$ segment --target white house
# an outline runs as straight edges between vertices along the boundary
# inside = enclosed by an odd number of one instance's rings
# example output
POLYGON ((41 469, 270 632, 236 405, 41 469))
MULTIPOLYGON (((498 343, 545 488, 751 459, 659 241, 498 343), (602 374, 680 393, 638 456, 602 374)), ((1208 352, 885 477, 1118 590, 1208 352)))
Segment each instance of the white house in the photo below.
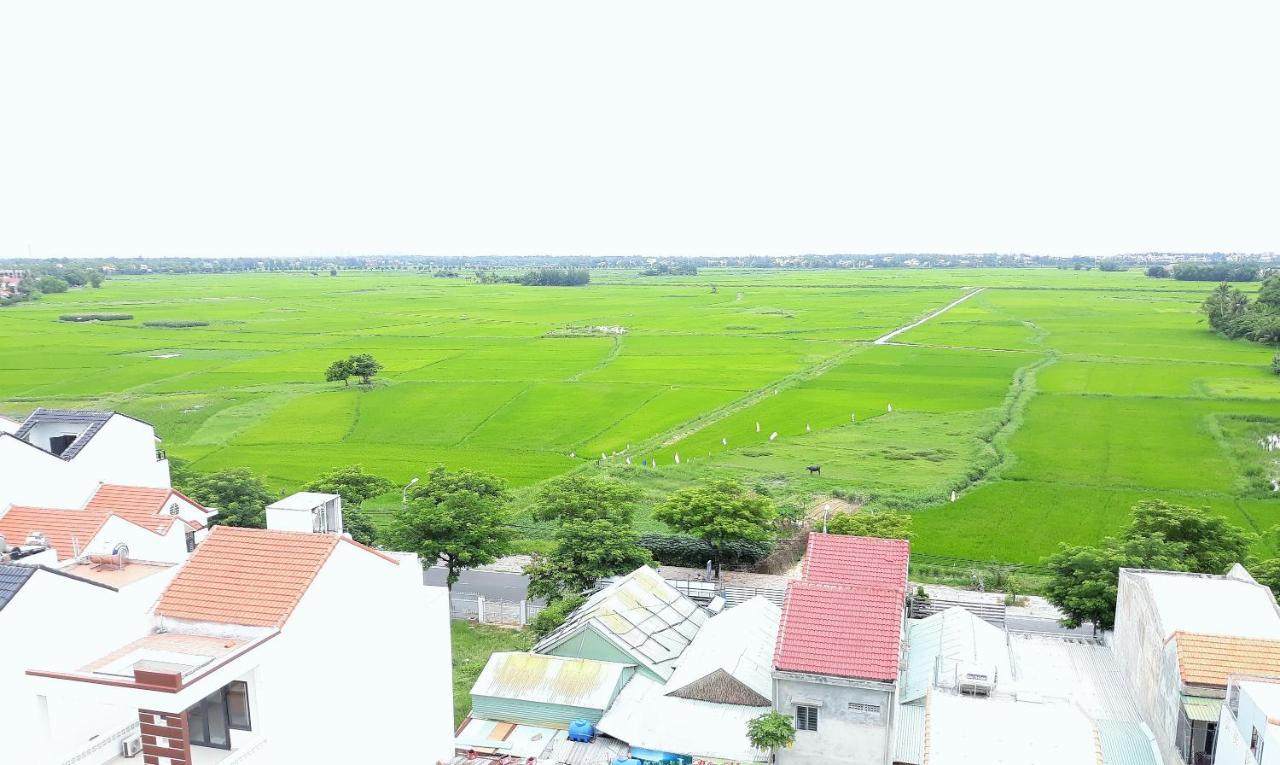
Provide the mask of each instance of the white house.
POLYGON ((1280 677, 1264 677, 1236 676, 1231 678, 1228 690, 1228 702, 1221 707, 1213 765, 1274 765, 1280 762, 1280 677))
POLYGON ((133 560, 173 564, 183 562, 207 534, 207 524, 216 511, 204 507, 174 489, 105 484, 98 487, 83 505, 72 508, 56 508, 16 505, 0 510, 0 534, 6 546, 23 545, 37 537, 53 550, 57 561, 121 554, 133 560))
POLYGON ((328 532, 341 533, 343 530, 341 497, 339 495, 311 492, 298 492, 266 507, 267 524, 269 528, 292 531, 320 533, 328 532))
POLYGON ((139 751, 144 762, 162 765, 255 762, 431 762, 448 759, 452 751, 452 709, 447 594, 442 588, 423 588, 417 557, 379 552, 340 535, 216 527, 164 589, 147 620, 125 619, 120 623, 135 628, 106 645, 80 638, 113 621, 110 615, 94 615, 100 623, 84 622, 71 613, 54 633, 38 622, 22 625, 33 632, 56 636, 61 649, 34 654, 25 671, 25 683, 6 689, 38 711, 38 723, 20 731, 0 730, 5 746, 18 739, 44 742, 18 763, 93 765, 138 762, 123 755, 139 751), (68 747, 62 709, 95 708, 98 734, 68 747))
POLYGON ((899 673, 902 661, 906 618, 905 604, 909 550, 907 541, 822 534, 812 534, 805 557, 803 579, 788 586, 773 663, 773 707, 793 717, 797 731, 795 745, 776 754, 779 765, 826 765, 831 764, 888 765, 894 755, 899 673))
POLYGON ((0 511, 11 505, 50 507, 81 507, 102 483, 109 483, 167 489, 170 485, 169 465, 164 452, 158 450, 154 429, 145 422, 114 412, 56 410, 36 409, 13 433, 0 426, 0 511))
POLYGON ((1226 576, 1126 569, 1120 570, 1113 648, 1118 667, 1128 679, 1142 718, 1154 733, 1166 762, 1201 763, 1212 753, 1228 674, 1241 672, 1280 673, 1280 611, 1270 590, 1256 582, 1238 565, 1226 576))

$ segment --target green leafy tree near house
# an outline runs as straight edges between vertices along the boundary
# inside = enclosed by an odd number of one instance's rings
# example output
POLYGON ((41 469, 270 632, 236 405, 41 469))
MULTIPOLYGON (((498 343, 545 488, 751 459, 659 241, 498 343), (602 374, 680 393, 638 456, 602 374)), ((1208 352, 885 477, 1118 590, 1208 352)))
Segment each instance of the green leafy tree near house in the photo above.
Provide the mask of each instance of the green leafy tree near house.
POLYGON ((186 493, 203 505, 218 508, 218 514, 211 519, 211 524, 257 528, 266 528, 265 507, 275 500, 260 478, 247 468, 229 468, 213 473, 195 475, 186 487, 186 493))
POLYGON ((772 537, 772 526, 777 514, 770 500, 747 491, 734 480, 717 480, 702 485, 676 491, 654 511, 654 518, 676 530, 704 540, 712 549, 712 564, 719 573, 723 544, 734 541, 763 541, 772 537))
POLYGON ((796 735, 794 724, 790 717, 777 711, 771 711, 749 721, 747 728, 747 737, 753 747, 760 750, 770 752, 771 756, 779 749, 791 747, 794 743, 796 735))
POLYGON ((831 517, 827 523, 828 533, 847 535, 893 539, 910 539, 912 518, 909 514, 888 511, 876 512, 842 513, 831 517))
POLYGON ((1257 582, 1269 588, 1276 597, 1280 598, 1280 558, 1272 558, 1252 563, 1248 569, 1257 582))
POLYGON ((394 513, 385 538, 392 547, 418 554, 425 568, 440 562, 447 568, 447 584, 451 589, 463 569, 489 563, 508 553, 514 535, 507 506, 508 497, 500 479, 489 475, 465 470, 449 473, 439 466, 414 490, 405 506, 394 513))
POLYGON ((1073 628, 1087 621, 1104 630, 1113 627, 1120 568, 1140 568, 1222 574, 1233 564, 1244 560, 1254 537, 1204 510, 1176 505, 1157 500, 1146 500, 1134 506, 1132 520, 1120 537, 1108 537, 1097 546, 1071 546, 1063 544, 1058 552, 1045 560, 1052 573, 1044 593, 1064 614, 1063 624, 1073 628))
POLYGON ((335 469, 318 477, 305 486, 303 490, 341 495, 343 506, 343 529, 357 541, 369 545, 377 544, 377 530, 367 513, 362 510, 363 503, 369 499, 388 492, 394 488, 394 484, 388 479, 365 472, 361 466, 355 465, 335 469))
POLYGON ((578 474, 561 477, 548 482, 539 492, 534 501, 532 515, 537 520, 557 522, 555 537, 556 546, 550 555, 537 557, 525 570, 531 579, 529 590, 534 596, 552 600, 577 594, 587 589, 599 578, 626 573, 651 562, 651 553, 640 545, 640 537, 633 524, 635 510, 640 497, 640 490, 615 480, 587 475, 578 474))

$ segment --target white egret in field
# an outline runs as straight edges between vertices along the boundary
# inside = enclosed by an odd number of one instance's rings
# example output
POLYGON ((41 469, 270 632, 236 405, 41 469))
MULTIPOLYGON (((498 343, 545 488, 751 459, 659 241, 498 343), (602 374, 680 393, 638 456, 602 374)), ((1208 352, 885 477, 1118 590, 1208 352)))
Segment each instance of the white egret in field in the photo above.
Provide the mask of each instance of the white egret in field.
POLYGON ((856 413, 851 413, 851 422, 856 423, 856 413))
POLYGON ((604 452, 602 452, 601 457, 601 461, 605 461, 607 458, 604 452))
POLYGON ((953 490, 950 495, 950 500, 951 502, 955 502, 957 498, 957 493, 953 490))
POLYGON ((811 432, 811 429, 810 424, 806 423, 806 432, 811 432))
POLYGON ((674 460, 675 464, 680 464, 680 458, 678 453, 674 453, 674 460))
POLYGON ((723 446, 727 446, 727 437, 722 437, 721 441, 723 446))
POLYGON ((569 456, 571 458, 576 458, 576 452, 572 450, 569 456))
POLYGON ((891 413, 893 412, 893 408, 891 403, 887 405, 887 412, 891 413))
POLYGON ((755 428, 756 432, 761 432, 761 427, 759 422, 757 421, 755 424, 755 428))
POLYGON ((769 441, 774 441, 778 436, 778 431, 777 433, 776 431, 771 433, 769 437, 769 441))
POLYGON ((630 456, 629 456, 625 458, 625 464, 627 465, 631 465, 632 461, 630 456))

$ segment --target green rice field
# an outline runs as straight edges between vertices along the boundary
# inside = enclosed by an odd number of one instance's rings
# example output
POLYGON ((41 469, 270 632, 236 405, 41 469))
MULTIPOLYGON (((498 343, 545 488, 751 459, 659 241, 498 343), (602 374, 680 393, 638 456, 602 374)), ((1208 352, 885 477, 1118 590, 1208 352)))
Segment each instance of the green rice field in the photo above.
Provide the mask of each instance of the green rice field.
MULTIPOLYGON (((1062 542, 1091 542, 1120 528, 1132 503, 1154 497, 1209 508, 1258 533, 1280 522, 1280 498, 1270 490, 1271 460, 1255 441, 1280 429, 1280 380, 1268 370, 1273 349, 1212 335, 1196 309, 1213 284, 1147 279, 1137 271, 1113 273, 1052 270, 702 270, 696 277, 642 277, 632 271, 593 271, 589 287, 558 288, 478 283, 408 272, 295 273, 130 277, 0 310, 0 413, 21 418, 34 406, 115 408, 154 423, 168 451, 200 470, 250 466, 279 490, 290 490, 331 467, 355 463, 403 483, 437 463, 498 473, 524 498, 540 481, 574 470, 604 470, 641 485, 651 498, 707 476, 733 475, 785 502, 804 504, 835 494, 916 513, 916 551, 938 555, 1034 564, 1062 542), (367 351, 386 367, 371 387, 322 382, 329 361, 367 351), (972 298, 879 346, 872 341, 978 289, 972 298), (130 321, 65 323, 61 313, 132 313, 130 321), (208 326, 179 329, 143 327, 154 320, 206 320, 208 326), (585 327, 623 327, 625 335, 585 331, 585 327)), ((659 528, 645 512, 645 530, 659 528)))

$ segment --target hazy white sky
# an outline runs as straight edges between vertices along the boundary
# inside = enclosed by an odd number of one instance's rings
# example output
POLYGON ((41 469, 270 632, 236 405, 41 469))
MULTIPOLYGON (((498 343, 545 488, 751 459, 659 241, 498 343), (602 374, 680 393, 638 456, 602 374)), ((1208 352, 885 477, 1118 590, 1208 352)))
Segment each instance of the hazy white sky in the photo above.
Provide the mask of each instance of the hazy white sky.
POLYGON ((1165 250, 1280 251, 1280 2, 971 1, 777 2, 485 2, 164 2, 16 0, 0 4, 0 256, 110 255, 477 254, 748 254, 999 251, 1062 254, 1165 250))

